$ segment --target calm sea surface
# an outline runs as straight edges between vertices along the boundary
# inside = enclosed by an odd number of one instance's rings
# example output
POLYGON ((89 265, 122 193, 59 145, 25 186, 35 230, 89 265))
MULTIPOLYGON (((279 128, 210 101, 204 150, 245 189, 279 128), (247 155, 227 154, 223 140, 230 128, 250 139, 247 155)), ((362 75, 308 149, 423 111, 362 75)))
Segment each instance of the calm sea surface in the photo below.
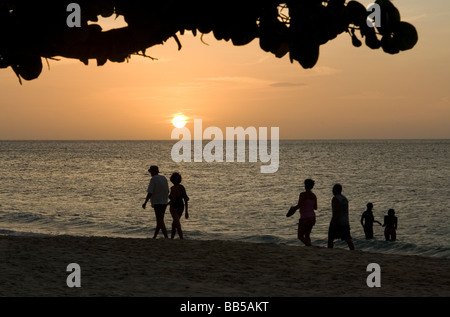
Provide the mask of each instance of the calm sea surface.
MULTIPOLYGON (((256 242, 270 242, 303 245, 295 238, 299 213, 288 219, 285 215, 290 206, 296 204, 305 178, 313 178, 316 183, 314 190, 318 198, 317 221, 311 236, 313 245, 326 246, 327 234, 331 213, 332 186, 339 181, 350 204, 351 233, 357 249, 388 253, 415 254, 450 258, 450 140, 379 140, 373 141, 280 141, 279 154, 279 170, 272 174, 262 174, 259 167, 265 163, 233 162, 189 162, 175 163, 170 156, 174 141, 0 141, 0 234, 27 235, 69 235, 151 238, 156 224, 152 208, 141 209, 150 177, 147 171, 150 164, 158 165, 163 175, 170 177, 171 172, 180 171, 190 199, 190 220, 181 220, 187 239, 220 239, 256 242), (398 219, 397 242, 384 242, 383 227, 374 224, 375 240, 365 241, 360 218, 368 202, 373 202, 375 219, 381 222, 388 209, 394 208, 398 219)), ((166 224, 169 229, 172 217, 166 212, 166 224)), ((346 244, 337 240, 336 247, 346 248, 346 244)))

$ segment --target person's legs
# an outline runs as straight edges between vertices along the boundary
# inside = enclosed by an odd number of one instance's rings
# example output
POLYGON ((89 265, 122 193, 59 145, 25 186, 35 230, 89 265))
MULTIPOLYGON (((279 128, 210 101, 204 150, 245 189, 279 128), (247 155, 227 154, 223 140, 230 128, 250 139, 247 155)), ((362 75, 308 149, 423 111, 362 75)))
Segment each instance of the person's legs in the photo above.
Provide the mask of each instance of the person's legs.
POLYGON ((355 249, 352 239, 348 239, 344 241, 348 242, 347 243, 350 250, 355 250, 355 249))
POLYGON ((315 218, 308 218, 306 222, 304 234, 304 242, 306 246, 312 246, 310 235, 312 231, 312 229, 315 224, 315 218))
POLYGON ((183 239, 183 234, 181 229, 180 216, 177 210, 173 208, 171 208, 170 211, 173 219, 172 226, 171 238, 173 239, 175 236, 177 231, 180 238, 181 239, 183 239))
POLYGON ((154 205, 154 209, 157 223, 154 236, 154 240, 157 236, 160 230, 161 230, 165 238, 168 238, 168 236, 164 221, 164 216, 167 205, 154 205))
POLYGON ((391 235, 391 241, 396 241, 396 233, 395 229, 393 229, 391 235))
POLYGON ((159 212, 159 208, 158 211, 156 207, 154 207, 154 209, 156 220, 156 225, 154 234, 153 239, 156 239, 157 235, 158 235, 161 228, 160 225, 159 216, 160 218, 159 212))
POLYGON ((184 206, 183 209, 179 209, 177 210, 178 214, 178 229, 177 227, 179 237, 181 238, 179 239, 183 239, 184 238, 183 233, 181 226, 181 222, 182 216, 184 210, 184 206))
POLYGON ((330 224, 328 235, 328 248, 333 248, 334 244, 334 240, 335 238, 339 238, 342 240, 346 241, 350 250, 354 250, 355 249, 350 232, 350 227, 346 225, 337 225, 333 226, 330 224))
POLYGON ((329 229, 328 232, 328 248, 333 248, 334 246, 334 236, 335 226, 334 226, 330 223, 329 229))
POLYGON ((299 219, 298 228, 298 239, 304 243, 305 243, 304 241, 305 227, 305 223, 304 219, 299 219))
POLYGON ((177 229, 176 228, 175 224, 175 220, 172 221, 171 235, 171 239, 175 239, 174 238, 176 234, 177 229))
MULTIPOLYGON (((157 222, 158 233, 160 228, 160 230, 161 230, 165 238, 168 238, 168 235, 166 227, 163 219, 159 220, 157 222)), ((156 236, 155 237, 156 239, 156 236)))
POLYGON ((364 229, 365 235, 365 239, 373 239, 373 227, 365 226, 364 229))
POLYGON ((312 226, 311 226, 307 228, 304 234, 303 240, 302 241, 306 246, 310 246, 312 245, 311 242, 310 235, 312 228, 312 226))
POLYGON ((334 246, 334 239, 330 237, 328 237, 328 248, 333 248, 334 246))
POLYGON ((181 228, 181 223, 182 222, 178 221, 178 225, 177 229, 178 233, 180 239, 184 239, 183 234, 183 232, 181 228))
POLYGON ((350 226, 348 225, 344 225, 340 227, 340 235, 342 239, 346 241, 350 250, 354 250, 355 249, 350 232, 350 226))
POLYGON ((392 234, 391 230, 389 229, 391 228, 385 228, 384 234, 385 236, 386 241, 392 241, 394 240, 391 240, 392 234))

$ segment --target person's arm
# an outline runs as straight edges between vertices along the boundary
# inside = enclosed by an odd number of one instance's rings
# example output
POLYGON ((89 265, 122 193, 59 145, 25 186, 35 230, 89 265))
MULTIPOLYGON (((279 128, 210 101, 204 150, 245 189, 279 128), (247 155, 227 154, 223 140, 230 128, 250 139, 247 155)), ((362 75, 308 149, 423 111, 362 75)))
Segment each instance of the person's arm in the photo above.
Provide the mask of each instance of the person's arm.
POLYGON ((185 205, 185 219, 188 219, 189 217, 188 209, 188 205, 189 197, 188 197, 184 186, 182 186, 182 192, 185 205))
POLYGON ((170 205, 172 200, 172 188, 170 188, 169 191, 168 197, 168 201, 167 205, 170 205))
POLYGON ((295 206, 291 206, 296 210, 300 208, 301 208, 302 205, 304 200, 303 193, 300 193, 298 201, 298 204, 295 206))
POLYGON ((150 180, 147 190, 147 196, 146 196, 144 204, 143 203, 142 207, 144 210, 146 207, 147 202, 149 201, 152 195, 153 190, 154 190, 155 183, 153 176, 150 180))
POLYGON ((147 203, 150 199, 152 195, 152 193, 147 193, 147 195, 145 199, 145 201, 142 206, 143 209, 146 209, 146 205, 147 203))
POLYGON ((394 220, 394 228, 397 229, 397 217, 395 217, 394 220))
POLYGON ((185 205, 185 219, 189 219, 188 207, 188 203, 186 200, 185 205))
POLYGON ((364 211, 361 217, 361 220, 360 221, 362 226, 364 227, 364 223, 365 213, 364 211))

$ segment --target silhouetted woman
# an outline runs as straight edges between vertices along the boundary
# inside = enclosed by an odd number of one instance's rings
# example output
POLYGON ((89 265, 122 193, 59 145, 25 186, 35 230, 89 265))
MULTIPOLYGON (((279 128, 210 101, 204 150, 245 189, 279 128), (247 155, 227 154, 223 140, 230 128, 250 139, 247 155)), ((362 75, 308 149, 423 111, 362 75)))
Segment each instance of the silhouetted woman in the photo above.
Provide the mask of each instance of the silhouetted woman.
POLYGON ((170 180, 174 185, 170 189, 169 200, 170 208, 170 212, 173 218, 171 236, 172 240, 175 236, 177 231, 180 239, 183 239, 183 233, 181 227, 180 219, 185 208, 185 218, 187 219, 189 218, 188 209, 188 202, 189 198, 184 187, 181 183, 182 178, 179 173, 176 172, 171 175, 170 180))
POLYGON ((388 241, 396 241, 397 218, 395 215, 395 213, 394 209, 389 209, 388 214, 387 216, 384 216, 384 222, 383 227, 385 227, 384 236, 385 234, 385 239, 388 241))
POLYGON ((305 191, 300 193, 298 202, 297 206, 294 206, 290 209, 300 209, 300 217, 298 225, 298 239, 303 242, 307 246, 311 246, 311 242, 310 235, 313 227, 316 221, 315 212, 314 210, 317 210, 317 199, 316 195, 312 192, 315 182, 311 179, 307 179, 304 181, 305 191))

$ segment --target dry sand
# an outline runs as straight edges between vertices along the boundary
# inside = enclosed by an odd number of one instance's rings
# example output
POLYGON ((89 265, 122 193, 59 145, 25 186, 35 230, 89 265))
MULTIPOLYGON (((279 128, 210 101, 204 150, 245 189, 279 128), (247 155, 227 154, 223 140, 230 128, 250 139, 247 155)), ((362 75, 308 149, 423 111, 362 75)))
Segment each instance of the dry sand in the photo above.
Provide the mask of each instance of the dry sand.
POLYGON ((341 249, 220 241, 112 238, 96 237, 34 237, 0 236, 0 296, 23 296, 30 297, 53 296, 59 297, 74 296, 177 297, 306 297, 314 296, 415 297, 446 297, 450 295, 450 259, 373 253, 341 249), (381 268, 381 287, 369 288, 365 282, 369 274, 366 270, 369 263, 378 263, 381 268), (81 287, 67 287, 66 280, 70 273, 66 271, 69 263, 79 263, 81 287))

